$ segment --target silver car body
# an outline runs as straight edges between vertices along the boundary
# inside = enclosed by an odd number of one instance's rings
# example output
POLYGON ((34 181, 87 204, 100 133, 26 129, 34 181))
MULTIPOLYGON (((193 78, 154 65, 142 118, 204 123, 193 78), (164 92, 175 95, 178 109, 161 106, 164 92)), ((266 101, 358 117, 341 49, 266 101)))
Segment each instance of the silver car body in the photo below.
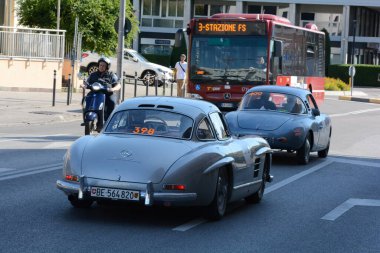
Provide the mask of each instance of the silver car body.
POLYGON ((57 187, 68 195, 85 199, 99 200, 96 196, 91 196, 91 189, 97 187, 117 189, 123 189, 139 192, 138 201, 150 205, 154 204, 175 205, 196 205, 205 206, 210 204, 215 197, 216 193, 218 174, 221 168, 226 169, 228 174, 228 201, 232 201, 246 197, 258 192, 263 181, 269 181, 269 174, 271 163, 271 149, 267 142, 261 137, 247 136, 240 138, 230 136, 224 117, 217 107, 210 103, 202 101, 183 98, 163 97, 141 97, 127 100, 117 107, 106 124, 104 129, 98 136, 84 136, 75 141, 68 150, 64 158, 63 179, 57 180, 57 187), (128 121, 133 118, 131 114, 136 112, 153 115, 150 120, 145 120, 144 125, 149 121, 154 125, 142 128, 135 127, 128 131, 128 121), (177 118, 186 119, 191 131, 185 134, 180 128, 183 123, 175 122, 177 118), (163 120, 167 125, 166 131, 161 131, 157 128, 162 124, 158 117, 165 118, 163 120), (204 135, 205 122, 209 124, 210 136, 204 135), (173 185, 182 185, 185 189, 169 189, 173 185), (220 132, 225 127, 224 137, 220 132), (267 174, 263 175, 265 167, 267 174))

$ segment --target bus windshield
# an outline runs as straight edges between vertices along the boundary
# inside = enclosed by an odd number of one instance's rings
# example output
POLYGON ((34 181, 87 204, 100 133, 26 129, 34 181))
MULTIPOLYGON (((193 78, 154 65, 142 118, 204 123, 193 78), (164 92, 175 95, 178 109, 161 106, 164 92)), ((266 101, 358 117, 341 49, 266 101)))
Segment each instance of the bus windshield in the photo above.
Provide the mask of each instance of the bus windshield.
POLYGON ((268 42, 266 36, 253 36, 194 36, 192 41, 191 56, 191 68, 190 79, 193 81, 200 81, 212 84, 219 84, 228 82, 231 84, 240 84, 251 85, 264 84, 266 80, 267 62, 267 46, 268 42))

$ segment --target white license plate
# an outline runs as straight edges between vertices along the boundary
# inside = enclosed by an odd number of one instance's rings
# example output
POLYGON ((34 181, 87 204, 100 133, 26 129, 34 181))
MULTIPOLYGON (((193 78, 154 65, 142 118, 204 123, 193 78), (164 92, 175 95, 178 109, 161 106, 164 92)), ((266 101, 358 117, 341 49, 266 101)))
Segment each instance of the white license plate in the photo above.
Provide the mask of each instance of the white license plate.
POLYGON ((223 103, 222 102, 221 107, 226 108, 232 108, 233 107, 233 103, 223 103))
POLYGON ((91 187, 91 196, 94 197, 98 197, 114 199, 121 199, 125 200, 138 201, 140 196, 139 191, 126 190, 122 189, 105 188, 99 187, 91 187))

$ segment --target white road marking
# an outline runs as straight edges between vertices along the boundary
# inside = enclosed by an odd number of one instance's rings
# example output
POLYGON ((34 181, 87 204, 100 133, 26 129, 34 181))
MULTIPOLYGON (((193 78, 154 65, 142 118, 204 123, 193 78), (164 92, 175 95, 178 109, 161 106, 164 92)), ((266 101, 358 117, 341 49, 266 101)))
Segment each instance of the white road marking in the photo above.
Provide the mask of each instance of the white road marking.
POLYGON ((0 173, 7 171, 15 170, 16 169, 8 168, 0 168, 0 173))
MULTIPOLYGON (((276 190, 307 175, 327 166, 334 162, 334 160, 330 159, 328 160, 323 162, 307 170, 297 174, 278 183, 273 185, 273 186, 266 188, 264 194, 266 194, 276 190)), ((202 219, 194 219, 194 220, 179 226, 172 230, 184 232, 207 221, 208 220, 202 219)))
POLYGON ((329 159, 319 164, 314 166, 309 169, 294 175, 275 184, 265 189, 264 195, 269 193, 285 186, 303 177, 321 169, 329 165, 335 161, 333 159, 329 159))
POLYGON ((63 148, 67 148, 71 145, 73 141, 58 141, 60 142, 56 141, 58 142, 53 142, 43 147, 43 149, 50 149, 63 148))
POLYGON ((27 169, 14 169, 6 171, 0 171, 1 172, 0 177, 0 181, 17 178, 29 175, 33 175, 39 173, 62 169, 63 163, 64 162, 60 163, 59 163, 42 166, 35 167, 27 169))
POLYGON ((322 219, 332 221, 336 220, 336 219, 355 206, 363 206, 380 207, 380 200, 368 199, 359 199, 351 198, 346 201, 331 211, 321 218, 322 219))
POLYGON ((371 109, 361 110, 344 113, 338 114, 332 114, 328 115, 332 118, 337 117, 339 117, 353 115, 355 115, 363 113, 378 111, 380 111, 380 108, 375 108, 371 109))
MULTIPOLYGON (((62 136, 72 136, 75 134, 55 134, 51 135, 14 135, 2 136, 0 142, 0 143, 13 141, 17 141, 21 142, 27 140, 38 138, 44 138, 62 136), (8 139, 9 138, 11 139, 8 139)), ((47 142, 47 140, 43 140, 40 142, 47 142)))
POLYGON ((380 168, 380 164, 379 163, 371 162, 362 161, 349 159, 345 158, 346 159, 340 158, 330 158, 333 160, 340 163, 349 163, 349 164, 365 166, 372 167, 380 168))
POLYGON ((190 222, 183 224, 172 229, 173 231, 177 231, 184 232, 194 227, 204 223, 208 221, 207 220, 202 218, 198 218, 198 219, 191 220, 190 222))
POLYGON ((309 169, 294 175, 293 176, 286 179, 265 189, 264 195, 265 194, 266 194, 276 190, 301 178, 320 169, 329 165, 334 162, 345 163, 356 165, 375 167, 380 168, 380 164, 373 162, 367 162, 348 159, 337 158, 333 158, 329 157, 326 161, 319 164, 309 169))
POLYGON ((15 141, 20 141, 20 139, 7 139, 5 140, 0 140, 0 143, 8 142, 15 141))

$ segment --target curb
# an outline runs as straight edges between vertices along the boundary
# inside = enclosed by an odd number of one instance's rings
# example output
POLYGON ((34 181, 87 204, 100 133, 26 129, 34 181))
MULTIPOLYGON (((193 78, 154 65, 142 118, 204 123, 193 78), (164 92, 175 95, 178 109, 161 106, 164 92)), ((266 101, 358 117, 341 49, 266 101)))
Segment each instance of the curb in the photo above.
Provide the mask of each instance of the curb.
POLYGON ((347 96, 338 96, 339 100, 351 101, 364 102, 369 103, 373 103, 380 104, 380 98, 363 98, 347 96))

